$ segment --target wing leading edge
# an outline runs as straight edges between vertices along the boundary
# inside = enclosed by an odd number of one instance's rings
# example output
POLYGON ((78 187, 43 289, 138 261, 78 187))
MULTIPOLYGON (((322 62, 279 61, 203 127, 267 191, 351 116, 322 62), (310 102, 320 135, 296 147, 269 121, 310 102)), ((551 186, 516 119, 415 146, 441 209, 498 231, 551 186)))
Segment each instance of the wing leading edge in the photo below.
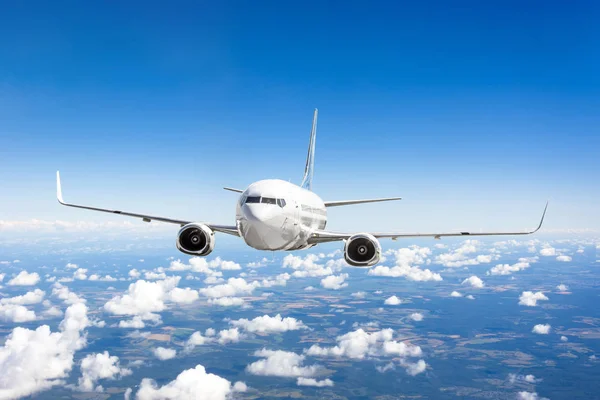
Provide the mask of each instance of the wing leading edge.
POLYGON ((331 207, 351 205, 357 204, 370 203, 379 202, 392 201, 401 200, 401 197, 395 197, 391 198, 382 198, 372 199, 352 200, 330 201, 323 202, 326 207, 331 207))
MULTIPOLYGON (((482 232, 478 233, 474 232, 438 233, 370 233, 377 238, 390 238, 395 241, 398 238, 421 237, 432 237, 436 239, 443 237, 470 236, 490 236, 513 235, 526 235, 535 233, 540 229, 543 223, 548 206, 548 202, 547 202, 540 221, 536 229, 531 231, 513 232, 482 232)), ((309 243, 314 244, 344 240, 349 238, 354 234, 329 232, 325 231, 315 231, 309 239, 309 243)))
MULTIPOLYGON (((106 209, 82 205, 73 204, 65 202, 63 197, 59 170, 57 173, 57 199, 60 204, 71 207, 108 213, 127 216, 131 217, 140 218, 145 222, 157 221, 175 224, 182 226, 192 222, 192 221, 183 220, 160 217, 143 214, 134 213, 117 210, 106 209)), ((215 231, 232 235, 239 236, 239 233, 236 226, 217 225, 209 223, 204 223, 215 231)))

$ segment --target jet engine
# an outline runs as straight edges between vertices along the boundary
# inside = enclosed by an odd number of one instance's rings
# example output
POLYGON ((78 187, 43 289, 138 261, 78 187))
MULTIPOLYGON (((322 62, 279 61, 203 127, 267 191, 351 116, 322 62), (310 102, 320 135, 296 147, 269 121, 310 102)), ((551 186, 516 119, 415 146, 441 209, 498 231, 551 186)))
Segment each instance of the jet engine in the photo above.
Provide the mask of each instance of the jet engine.
POLYGON ((379 262, 381 255, 381 247, 378 240, 373 235, 366 233, 359 234, 355 234, 345 241, 344 256, 347 263, 353 266, 364 267, 372 266, 379 262))
POLYGON ((177 236, 176 244, 178 249, 182 252, 190 255, 201 256, 206 256, 212 252, 215 246, 214 231, 205 225, 194 223, 190 223, 182 227, 177 236))

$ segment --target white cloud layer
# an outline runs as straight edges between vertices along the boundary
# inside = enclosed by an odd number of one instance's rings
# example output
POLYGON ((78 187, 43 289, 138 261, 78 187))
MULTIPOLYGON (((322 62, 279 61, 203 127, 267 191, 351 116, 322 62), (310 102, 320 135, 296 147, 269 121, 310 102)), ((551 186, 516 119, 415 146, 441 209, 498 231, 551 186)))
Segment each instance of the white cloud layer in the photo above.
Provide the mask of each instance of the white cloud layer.
POLYGON ((322 347, 317 344, 313 345, 304 352, 308 355, 326 357, 343 357, 360 360, 371 357, 389 356, 394 357, 399 357, 402 365, 410 375, 425 371, 426 363, 422 360, 415 364, 408 362, 406 358, 413 357, 418 357, 422 355, 422 351, 420 347, 409 343, 393 340, 393 330, 388 328, 369 333, 360 328, 359 329, 337 337, 337 345, 332 347, 322 347))
POLYGON ((40 277, 37 272, 29 273, 23 269, 21 272, 7 283, 10 286, 29 286, 36 285, 40 281, 40 277))
POLYGON ((389 305, 398 305, 402 303, 401 298, 400 300, 397 296, 393 295, 385 300, 384 303, 384 304, 389 305))
POLYGON ((253 355, 264 358, 247 366, 246 370, 253 375, 286 377, 312 377, 323 368, 317 365, 307 366, 303 366, 305 356, 290 352, 278 350, 270 350, 264 349, 255 352, 253 355))
POLYGON ((551 325, 547 324, 538 324, 533 327, 532 332, 538 334, 549 334, 551 327, 551 325))
POLYGON ((153 352, 154 356, 160 360, 167 360, 171 359, 175 357, 177 353, 175 349, 171 349, 162 347, 158 347, 153 350, 153 352))
POLYGON ((467 284, 475 288, 483 288, 484 286, 484 284, 482 280, 478 277, 474 275, 466 279, 462 282, 463 285, 467 284))
POLYGON ((409 248, 403 248, 396 250, 391 250, 385 253, 395 255, 395 266, 390 267, 379 265, 369 270, 368 274, 374 276, 402 277, 412 281, 442 281, 441 275, 433 272, 428 269, 423 270, 415 265, 419 265, 430 261, 428 258, 431 253, 430 249, 426 247, 412 246, 409 248))
POLYGON ((56 385, 62 385, 72 369, 74 353, 86 345, 86 339, 83 330, 90 325, 87 315, 87 307, 82 303, 77 303, 67 308, 64 319, 59 326, 59 332, 51 332, 49 326, 43 325, 34 330, 17 327, 7 336, 6 341, 0 349, 0 370, 3 374, 0 378, 0 397, 8 399, 17 398, 31 395, 50 388, 56 385))
POLYGON ((227 400, 234 391, 246 391, 246 384, 239 382, 232 386, 230 381, 214 374, 208 373, 202 365, 198 364, 195 368, 191 369, 185 370, 178 375, 176 379, 161 387, 158 386, 156 382, 151 379, 145 378, 141 381, 140 388, 136 395, 136 400, 168 400, 191 399, 214 400, 227 400))
POLYGON ((39 289, 35 289, 35 290, 27 292, 26 294, 8 298, 4 298, 0 299, 0 304, 10 304, 29 305, 41 303, 45 296, 45 292, 39 289))
POLYGON ((240 328, 252 333, 278 333, 295 330, 306 329, 308 328, 301 321, 290 317, 282 318, 280 314, 273 317, 266 315, 255 318, 251 320, 245 319, 241 319, 229 322, 232 326, 240 328))
POLYGON ((300 386, 324 387, 333 387, 334 385, 333 381, 329 379, 319 380, 312 378, 298 377, 297 380, 297 385, 300 386))
POLYGON ((543 294, 543 292, 540 292, 524 291, 519 298, 519 305, 531 306, 532 307, 537 306, 537 301, 542 301, 549 300, 548 297, 543 294))
POLYGON ((126 293, 122 295, 115 296, 104 305, 104 310, 109 313, 119 315, 137 316, 144 320, 152 320, 156 322, 161 318, 155 313, 165 310, 166 306, 165 302, 170 301, 176 303, 191 303, 197 299, 197 292, 188 288, 182 289, 176 287, 181 278, 177 276, 173 276, 163 280, 153 281, 140 280, 130 284, 126 293))
POLYGON ((102 353, 88 354, 81 362, 80 368, 82 375, 78 380, 78 389, 82 391, 89 392, 95 391, 98 392, 102 392, 103 390, 102 386, 96 386, 97 381, 101 379, 109 379, 111 380, 132 374, 131 370, 126 368, 122 368, 119 363, 119 358, 116 356, 111 356, 107 350, 102 353))
POLYGON ((321 286, 327 289, 339 290, 340 289, 348 286, 348 283, 345 282, 349 275, 346 273, 338 275, 331 275, 326 277, 321 280, 321 286))

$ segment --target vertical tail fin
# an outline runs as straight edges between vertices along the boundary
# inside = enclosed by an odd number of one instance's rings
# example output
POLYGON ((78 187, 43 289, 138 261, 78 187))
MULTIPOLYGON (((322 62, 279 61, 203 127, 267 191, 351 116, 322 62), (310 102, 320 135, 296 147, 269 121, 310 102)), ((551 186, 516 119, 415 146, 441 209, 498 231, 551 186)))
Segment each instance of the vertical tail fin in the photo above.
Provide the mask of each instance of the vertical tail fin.
POLYGON ((317 123, 318 109, 315 109, 314 114, 307 157, 304 176, 301 185, 301 187, 308 190, 312 190, 312 181, 314 169, 314 159, 315 147, 316 135, 317 123))

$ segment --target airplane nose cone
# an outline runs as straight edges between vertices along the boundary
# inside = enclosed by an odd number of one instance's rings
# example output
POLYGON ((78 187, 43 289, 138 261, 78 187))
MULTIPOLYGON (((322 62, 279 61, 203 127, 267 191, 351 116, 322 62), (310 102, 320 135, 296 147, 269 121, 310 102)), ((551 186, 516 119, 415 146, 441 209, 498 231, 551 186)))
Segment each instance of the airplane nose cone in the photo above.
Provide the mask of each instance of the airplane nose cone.
POLYGON ((273 250, 281 247, 282 236, 281 227, 283 223, 281 214, 279 207, 267 204, 245 204, 241 209, 242 218, 241 221, 241 232, 246 243, 255 248, 265 250, 273 250))

